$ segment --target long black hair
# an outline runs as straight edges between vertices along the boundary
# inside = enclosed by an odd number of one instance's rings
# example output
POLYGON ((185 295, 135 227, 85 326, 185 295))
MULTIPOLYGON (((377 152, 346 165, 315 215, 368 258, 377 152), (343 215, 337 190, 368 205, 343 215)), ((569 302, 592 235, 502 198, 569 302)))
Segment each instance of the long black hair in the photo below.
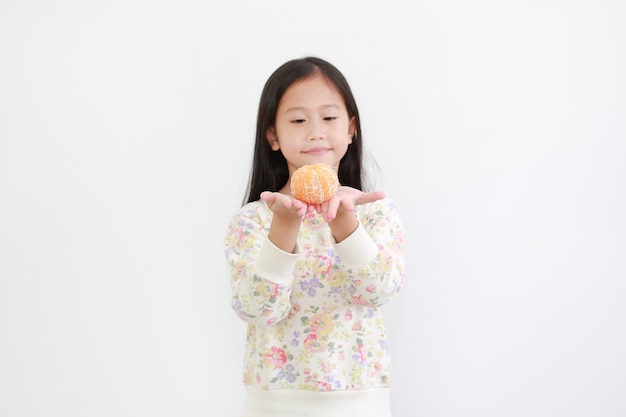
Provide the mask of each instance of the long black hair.
POLYGON ((352 142, 348 147, 347 152, 340 161, 338 172, 340 184, 363 190, 362 165, 363 152, 360 120, 357 104, 347 81, 341 72, 334 66, 325 60, 315 57, 306 57, 288 61, 275 70, 264 86, 260 100, 257 119, 255 144, 252 167, 246 192, 244 204, 258 200, 262 191, 278 191, 289 181, 289 174, 287 162, 280 150, 276 151, 272 150, 266 136, 267 130, 275 124, 277 108, 284 93, 292 84, 318 73, 334 84, 343 98, 350 119, 354 116, 356 129, 352 142))

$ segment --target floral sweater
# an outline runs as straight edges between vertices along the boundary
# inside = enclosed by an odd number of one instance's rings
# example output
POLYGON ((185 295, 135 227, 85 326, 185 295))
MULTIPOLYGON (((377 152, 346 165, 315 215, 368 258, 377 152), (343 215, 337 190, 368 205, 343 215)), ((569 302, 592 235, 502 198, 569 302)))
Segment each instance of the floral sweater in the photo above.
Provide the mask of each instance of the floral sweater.
POLYGON ((334 391, 389 387, 390 364, 381 306, 394 297, 401 287, 404 276, 404 234, 396 205, 389 198, 355 207, 360 225, 345 241, 336 244, 327 224, 318 213, 304 215, 298 236, 296 254, 283 252, 267 239, 272 213, 265 203, 259 201, 246 204, 231 220, 225 242, 225 253, 231 271, 233 308, 240 318, 248 323, 244 365, 244 384, 263 389, 296 389, 316 391, 334 391))

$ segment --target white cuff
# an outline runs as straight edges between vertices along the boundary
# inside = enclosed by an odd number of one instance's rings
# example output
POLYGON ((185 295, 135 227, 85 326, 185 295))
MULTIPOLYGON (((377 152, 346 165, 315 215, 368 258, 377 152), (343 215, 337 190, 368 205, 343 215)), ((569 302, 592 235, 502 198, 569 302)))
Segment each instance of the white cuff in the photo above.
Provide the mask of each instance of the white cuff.
POLYGON ((294 278, 293 272, 296 262, 299 257, 299 248, 296 243, 295 253, 290 253, 283 251, 266 238, 255 261, 254 268, 256 274, 276 284, 287 285, 291 284, 294 278))
POLYGON ((371 262, 378 254, 379 249, 360 222, 357 229, 349 236, 340 243, 334 243, 335 248, 343 263, 346 268, 357 269, 365 266, 371 262))

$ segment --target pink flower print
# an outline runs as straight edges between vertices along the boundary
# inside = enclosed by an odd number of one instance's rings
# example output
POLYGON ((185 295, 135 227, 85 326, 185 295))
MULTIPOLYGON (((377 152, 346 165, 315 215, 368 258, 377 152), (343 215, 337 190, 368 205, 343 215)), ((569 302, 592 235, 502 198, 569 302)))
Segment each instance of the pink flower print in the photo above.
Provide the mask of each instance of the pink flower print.
POLYGON ((329 270, 328 276, 326 281, 327 281, 330 286, 332 290, 337 291, 341 286, 343 282, 343 273, 339 270, 329 270))
POLYGON ((318 387, 319 387, 326 391, 330 391, 334 389, 337 390, 341 390, 341 381, 335 380, 335 378, 334 374, 330 373, 326 375, 325 376, 326 381, 318 381, 318 387))
POLYGON ((353 355, 353 359, 359 362, 362 366, 366 364, 366 353, 363 344, 359 344, 357 348, 357 353, 353 355))
POLYGON ((236 262, 234 270, 234 275, 239 276, 241 276, 243 272, 246 267, 246 262, 244 261, 240 261, 236 262))
POLYGON ((323 314, 317 314, 311 318, 311 332, 317 335, 318 337, 323 338, 327 337, 334 329, 334 323, 329 313, 325 313, 323 314))
POLYGON ((272 299, 276 298, 279 292, 279 284, 272 283, 265 281, 261 281, 257 286, 257 292, 264 297, 272 299))
POLYGON ((312 269, 315 274, 318 275, 322 274, 323 275, 328 275, 330 272, 332 268, 332 259, 328 257, 324 256, 318 259, 318 261, 312 264, 312 269))
POLYGON ((317 381, 318 387, 322 391, 331 391, 332 389, 332 384, 322 381, 317 381))
POLYGON ((307 336, 303 342, 304 346, 308 351, 312 353, 316 353, 325 352, 327 348, 326 344, 322 341, 318 340, 316 334, 312 333, 307 336))
POLYGON ((321 221, 321 218, 317 212, 314 212, 305 214, 302 218, 302 222, 305 227, 310 230, 317 230, 326 226, 327 223, 325 221, 321 221))
POLYGON ((372 285, 367 286, 366 289, 367 292, 372 293, 376 291, 376 286, 372 284, 372 285))
POLYGON ((352 312, 349 310, 348 310, 344 313, 344 317, 346 321, 348 321, 352 320, 353 316, 352 312))
POLYGON ((278 296, 279 290, 279 284, 278 284, 272 283, 274 284, 268 285, 270 294, 270 298, 275 298, 278 296))
POLYGON ((356 305, 366 305, 367 303, 363 300, 361 295, 359 294, 360 295, 352 296, 351 302, 356 305))
POLYGON ((293 304, 288 316, 288 319, 292 319, 301 309, 300 305, 296 303, 293 304))
POLYGON ((285 363, 287 359, 285 351, 275 346, 272 346, 271 349, 266 351, 263 355, 263 361, 267 367, 273 366, 273 369, 277 369, 282 368, 285 363))
POLYGON ((364 345, 359 345, 358 350, 360 357, 361 361, 364 362, 366 361, 366 357, 365 352, 364 345))

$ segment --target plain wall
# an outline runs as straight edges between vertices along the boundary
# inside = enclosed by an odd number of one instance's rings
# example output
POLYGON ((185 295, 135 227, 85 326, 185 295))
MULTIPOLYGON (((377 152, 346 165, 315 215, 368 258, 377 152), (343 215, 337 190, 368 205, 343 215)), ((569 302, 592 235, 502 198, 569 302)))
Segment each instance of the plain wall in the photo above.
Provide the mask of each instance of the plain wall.
POLYGON ((392 405, 395 417, 626 416, 626 117, 625 3, 621 1, 317 1, 64 1, 2 0, 0 8, 0 417, 238 416, 243 396, 241 369, 245 326, 230 309, 229 279, 222 250, 226 223, 242 201, 250 165, 257 105, 263 83, 275 68, 290 58, 314 54, 335 63, 349 79, 360 107, 367 150, 380 166, 379 187, 399 203, 407 234, 407 277, 402 293, 385 308, 393 365, 392 405))

